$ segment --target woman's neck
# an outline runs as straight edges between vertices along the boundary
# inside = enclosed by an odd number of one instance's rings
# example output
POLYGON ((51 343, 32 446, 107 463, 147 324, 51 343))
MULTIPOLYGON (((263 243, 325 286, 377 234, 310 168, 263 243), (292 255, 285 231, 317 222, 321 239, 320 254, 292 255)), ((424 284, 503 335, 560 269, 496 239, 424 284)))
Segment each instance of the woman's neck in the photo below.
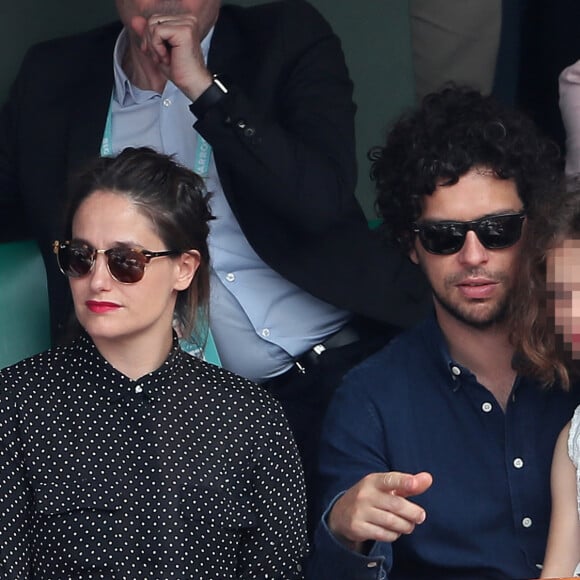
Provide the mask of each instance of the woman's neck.
POLYGON ((171 329, 162 336, 128 337, 124 339, 113 340, 93 338, 96 347, 103 357, 117 370, 132 380, 136 380, 158 369, 166 360, 171 350, 173 343, 173 333, 171 329))

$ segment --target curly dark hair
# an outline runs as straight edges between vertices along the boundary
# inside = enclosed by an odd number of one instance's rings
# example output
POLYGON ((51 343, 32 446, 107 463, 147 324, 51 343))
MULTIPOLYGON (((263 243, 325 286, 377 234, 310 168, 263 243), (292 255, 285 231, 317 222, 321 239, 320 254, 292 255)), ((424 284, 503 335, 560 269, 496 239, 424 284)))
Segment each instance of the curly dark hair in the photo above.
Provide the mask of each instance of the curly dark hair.
POLYGON ((535 200, 549 192, 558 182, 562 167, 559 150, 556 144, 540 135, 533 123, 524 115, 503 105, 491 96, 484 96, 475 89, 448 84, 441 91, 427 95, 418 110, 403 115, 388 132, 385 146, 373 148, 368 155, 372 162, 371 177, 376 183, 377 196, 376 208, 383 221, 384 232, 390 240, 402 246, 405 253, 411 249, 413 241, 410 225, 422 215, 422 197, 432 194, 438 185, 453 185, 472 168, 478 166, 492 170, 499 179, 514 179, 520 197, 529 216, 534 211, 535 200))

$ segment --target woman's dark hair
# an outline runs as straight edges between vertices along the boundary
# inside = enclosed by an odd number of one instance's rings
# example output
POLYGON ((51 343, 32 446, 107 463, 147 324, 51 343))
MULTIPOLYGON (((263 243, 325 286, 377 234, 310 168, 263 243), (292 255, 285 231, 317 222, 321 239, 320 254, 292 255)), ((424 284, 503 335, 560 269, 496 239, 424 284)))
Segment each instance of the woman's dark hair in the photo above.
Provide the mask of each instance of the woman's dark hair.
POLYGON ((410 226, 421 217, 424 196, 432 194, 438 185, 453 185, 472 168, 481 167, 492 171, 499 179, 514 179, 518 193, 529 215, 534 212, 535 200, 546 194, 557 184, 561 170, 561 162, 558 147, 552 142, 540 136, 533 123, 521 113, 506 107, 490 96, 485 96, 468 87, 460 87, 450 84, 438 92, 427 95, 419 109, 401 117, 388 132, 385 145, 371 150, 368 155, 372 162, 371 177, 376 183, 377 196, 376 207, 383 220, 385 232, 392 242, 400 244, 405 252, 411 249, 413 242, 410 226))
POLYGON ((99 157, 72 179, 68 206, 65 216, 65 239, 71 239, 73 218, 83 201, 96 191, 100 190, 113 192, 128 198, 153 225, 157 233, 168 249, 187 250, 197 250, 201 258, 199 267, 190 287, 178 293, 175 310, 175 316, 185 339, 194 331, 199 334, 193 338, 199 344, 204 345, 209 309, 209 254, 207 240, 209 232, 209 222, 213 217, 208 206, 208 198, 203 181, 197 174, 175 162, 171 157, 156 152, 147 147, 125 149, 116 157, 99 157))
POLYGON ((564 342, 563 334, 555 326, 553 302, 558 291, 547 283, 546 254, 567 239, 580 239, 580 181, 573 179, 562 184, 560 189, 545 197, 539 204, 535 219, 529 221, 523 239, 521 259, 511 302, 511 312, 509 318, 512 322, 511 339, 518 353, 514 361, 516 370, 535 377, 548 386, 558 381, 565 390, 569 388, 571 375, 578 374, 578 362, 572 360, 570 349, 564 342))

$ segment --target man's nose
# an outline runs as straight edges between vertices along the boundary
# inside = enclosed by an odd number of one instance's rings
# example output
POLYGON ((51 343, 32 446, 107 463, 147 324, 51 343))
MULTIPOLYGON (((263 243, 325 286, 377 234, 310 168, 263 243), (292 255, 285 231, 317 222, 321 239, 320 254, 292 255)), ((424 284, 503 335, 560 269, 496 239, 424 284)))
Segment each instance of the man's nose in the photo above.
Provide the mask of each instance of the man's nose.
POLYGON ((482 244, 474 231, 471 230, 467 232, 465 241, 462 248, 459 253, 458 259, 464 264, 472 266, 487 262, 489 257, 488 251, 482 244))

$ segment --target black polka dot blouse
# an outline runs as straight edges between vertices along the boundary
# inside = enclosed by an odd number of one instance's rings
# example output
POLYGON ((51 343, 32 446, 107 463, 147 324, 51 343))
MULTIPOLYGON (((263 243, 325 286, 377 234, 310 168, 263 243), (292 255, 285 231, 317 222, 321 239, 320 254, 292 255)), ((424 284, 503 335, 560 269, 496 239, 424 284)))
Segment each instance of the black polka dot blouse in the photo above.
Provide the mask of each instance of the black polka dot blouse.
POLYGON ((260 387, 182 352, 176 342, 166 362, 156 371, 134 382, 118 372, 103 359, 86 335, 68 347, 54 349, 0 371, 0 579, 48 578, 119 579, 294 579, 303 577, 301 564, 306 548, 304 484, 298 453, 280 407, 260 387))

